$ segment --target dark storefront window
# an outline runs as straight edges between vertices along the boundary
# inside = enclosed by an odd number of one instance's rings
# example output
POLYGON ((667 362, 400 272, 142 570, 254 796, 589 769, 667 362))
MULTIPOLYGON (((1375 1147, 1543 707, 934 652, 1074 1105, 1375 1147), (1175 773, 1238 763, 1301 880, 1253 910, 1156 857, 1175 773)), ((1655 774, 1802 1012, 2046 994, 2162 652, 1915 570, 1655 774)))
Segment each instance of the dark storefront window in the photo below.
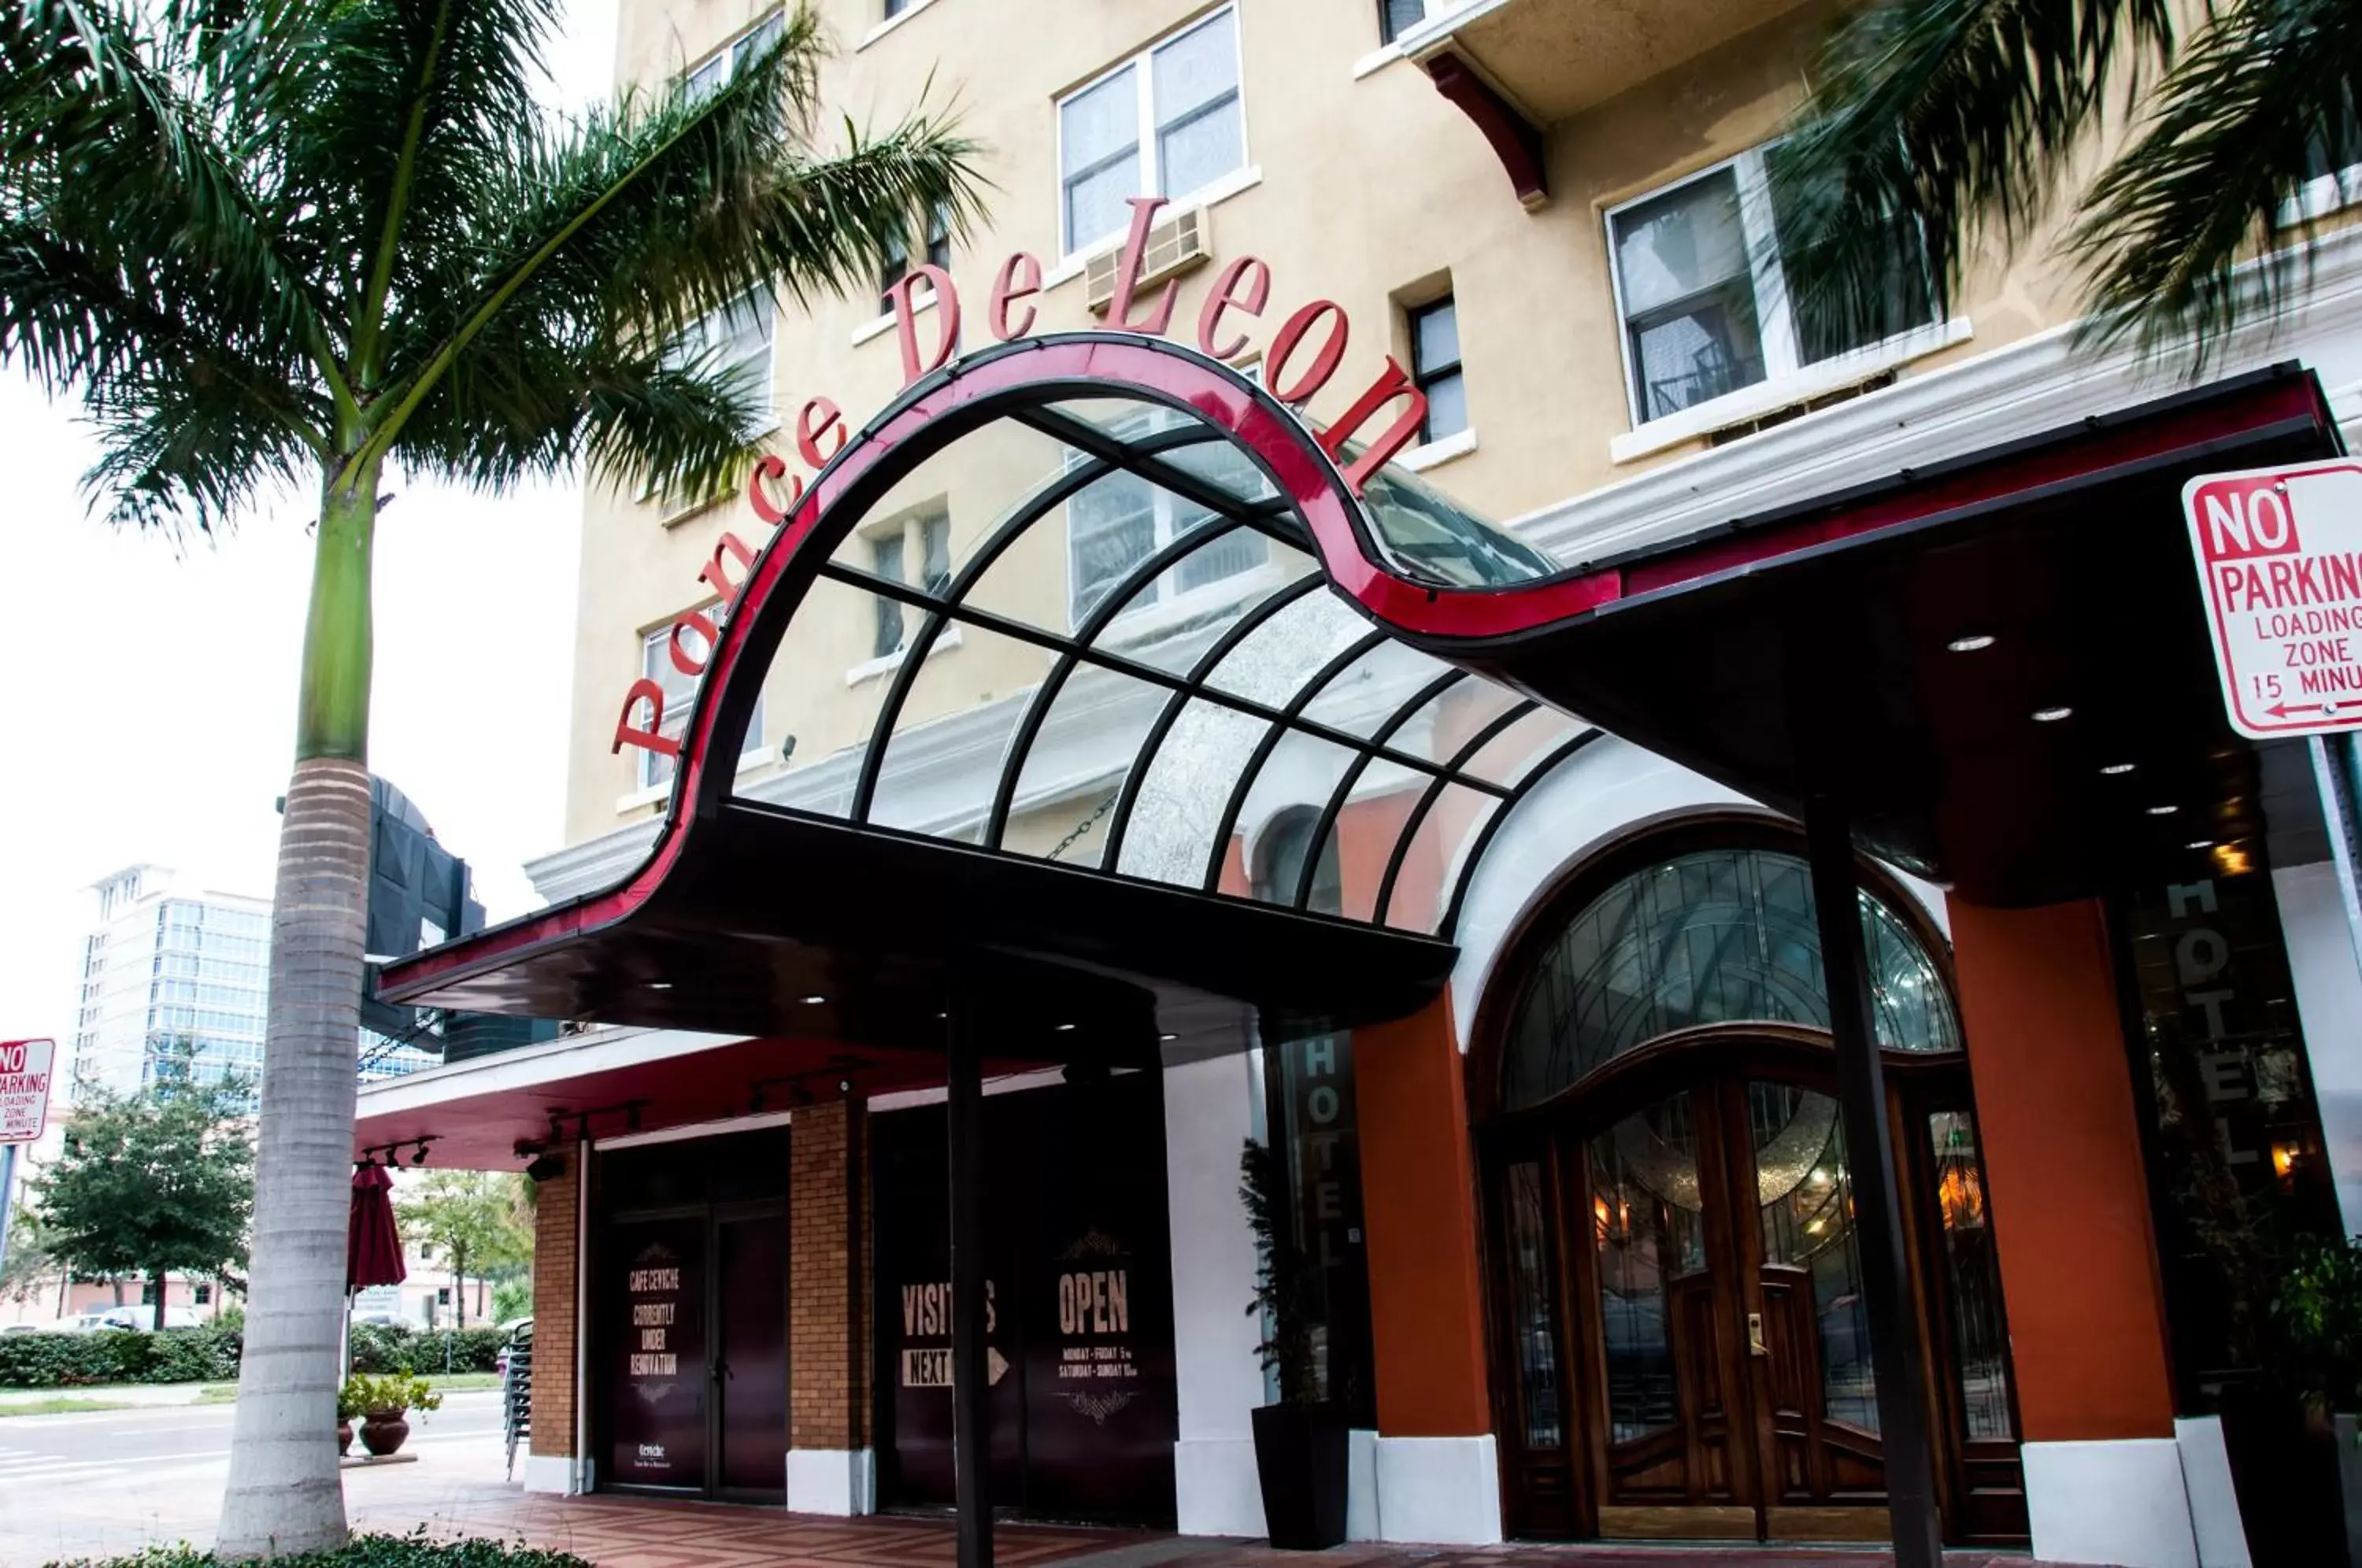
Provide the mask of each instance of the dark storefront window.
MULTIPOLYGON (((1034 1518, 1172 1524, 1177 1392, 1160 1073, 1078 1075, 1065 1086, 988 1097, 984 1102, 987 1416, 995 1504, 1034 1518)), ((940 1507, 954 1502, 950 1359, 955 1309, 950 1286, 945 1115, 939 1105, 877 1115, 872 1121, 878 1489, 887 1507, 940 1507)))
POLYGON ((2300 1241, 2335 1238, 2339 1231, 2277 902, 2260 842, 2252 841, 2191 856, 2186 876, 2161 878, 2120 900, 2137 1023, 2136 1080, 2146 1088, 2154 1166, 2151 1182, 2171 1304, 2176 1371, 2184 1409, 2216 1410, 2226 1387, 2256 1385, 2271 1361, 2271 1299, 2300 1241))
MULTIPOLYGON (((1351 1035, 1337 1032, 1266 1046, 1266 1119, 1270 1138, 1290 1176, 1290 1242, 1318 1264, 1319 1311, 1313 1331, 1316 1380, 1323 1398, 1343 1404, 1355 1425, 1374 1426, 1375 1414, 1357 1119, 1351 1035)), ((1318 823, 1316 812, 1296 809, 1267 826, 1257 847, 1253 892, 1267 901, 1292 902, 1318 823)), ((1331 914, 1341 910, 1342 896, 1334 833, 1327 836, 1313 875, 1308 909, 1331 914)))

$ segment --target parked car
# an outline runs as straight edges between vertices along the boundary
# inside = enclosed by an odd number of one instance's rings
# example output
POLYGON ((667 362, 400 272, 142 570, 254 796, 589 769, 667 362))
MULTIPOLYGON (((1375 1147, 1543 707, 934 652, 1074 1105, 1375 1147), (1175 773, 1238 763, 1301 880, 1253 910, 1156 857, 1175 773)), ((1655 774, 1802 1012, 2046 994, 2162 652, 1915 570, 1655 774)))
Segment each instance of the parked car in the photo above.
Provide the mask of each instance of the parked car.
POLYGON ((58 1331, 66 1325, 61 1324, 44 1324, 19 1322, 0 1326, 0 1334, 50 1331, 58 1331))
MULTIPOLYGON (((72 1331, 89 1332, 114 1331, 143 1331, 154 1327, 153 1307, 127 1305, 85 1312, 60 1326, 72 1331)), ((192 1329, 201 1326, 201 1320, 193 1309, 167 1306, 163 1327, 170 1329, 192 1329)))

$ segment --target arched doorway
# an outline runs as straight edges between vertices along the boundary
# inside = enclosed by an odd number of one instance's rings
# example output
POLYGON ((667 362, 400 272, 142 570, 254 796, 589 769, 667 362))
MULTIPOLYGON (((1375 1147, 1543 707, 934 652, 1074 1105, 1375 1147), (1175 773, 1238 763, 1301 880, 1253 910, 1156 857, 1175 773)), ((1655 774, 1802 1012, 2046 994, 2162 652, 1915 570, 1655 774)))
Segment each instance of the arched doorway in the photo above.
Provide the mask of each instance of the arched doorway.
MULTIPOLYGON (((1573 875, 1514 938, 1483 1012, 1473 1062, 1507 1521, 1514 1534, 1548 1537, 1876 1540, 1887 1530, 1876 1386, 1851 1200, 1855 1170, 1844 1140, 1809 878, 1802 845, 1771 825, 1727 821, 1649 836, 1573 875)), ((1968 1077, 1941 940, 1900 889, 1865 866, 1861 904, 1920 1332, 1934 1386, 1938 1485, 1948 1540, 1985 1543, 2023 1540, 2026 1529, 2004 1323, 1968 1077)))

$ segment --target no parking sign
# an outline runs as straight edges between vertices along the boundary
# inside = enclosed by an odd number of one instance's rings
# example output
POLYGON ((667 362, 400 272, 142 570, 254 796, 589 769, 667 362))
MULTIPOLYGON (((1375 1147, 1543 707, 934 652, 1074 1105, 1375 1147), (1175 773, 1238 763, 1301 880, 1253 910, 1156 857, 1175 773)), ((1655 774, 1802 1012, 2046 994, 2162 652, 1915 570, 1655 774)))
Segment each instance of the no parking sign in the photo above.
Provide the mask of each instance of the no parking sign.
POLYGON ((2362 728, 2362 462, 2340 459, 2196 477, 2184 487, 2184 504, 2207 604, 2209 626, 2230 720, 2238 732, 2254 738, 2335 733, 2362 728))
POLYGON ((37 1142, 45 1129, 55 1042, 46 1039, 0 1042, 0 1144, 37 1142))

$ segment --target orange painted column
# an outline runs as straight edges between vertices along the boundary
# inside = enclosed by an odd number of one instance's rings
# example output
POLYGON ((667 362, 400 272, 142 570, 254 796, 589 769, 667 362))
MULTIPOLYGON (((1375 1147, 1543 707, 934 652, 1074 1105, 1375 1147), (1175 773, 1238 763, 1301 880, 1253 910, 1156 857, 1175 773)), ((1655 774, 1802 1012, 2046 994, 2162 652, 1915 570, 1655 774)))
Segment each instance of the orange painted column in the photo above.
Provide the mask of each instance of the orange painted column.
POLYGON ((1959 987, 2025 1438, 2032 1443, 2174 1437, 2175 1428, 2167 1322, 2124 1028, 2107 931, 2099 903, 2089 901, 2003 911, 1952 899, 1949 906, 1959 987))
POLYGON ((1407 1020, 1353 1032, 1353 1043, 1378 1427, 1384 1438, 1480 1436, 1491 1430, 1479 1266, 1474 1178, 1462 1066, 1447 994, 1407 1020))

